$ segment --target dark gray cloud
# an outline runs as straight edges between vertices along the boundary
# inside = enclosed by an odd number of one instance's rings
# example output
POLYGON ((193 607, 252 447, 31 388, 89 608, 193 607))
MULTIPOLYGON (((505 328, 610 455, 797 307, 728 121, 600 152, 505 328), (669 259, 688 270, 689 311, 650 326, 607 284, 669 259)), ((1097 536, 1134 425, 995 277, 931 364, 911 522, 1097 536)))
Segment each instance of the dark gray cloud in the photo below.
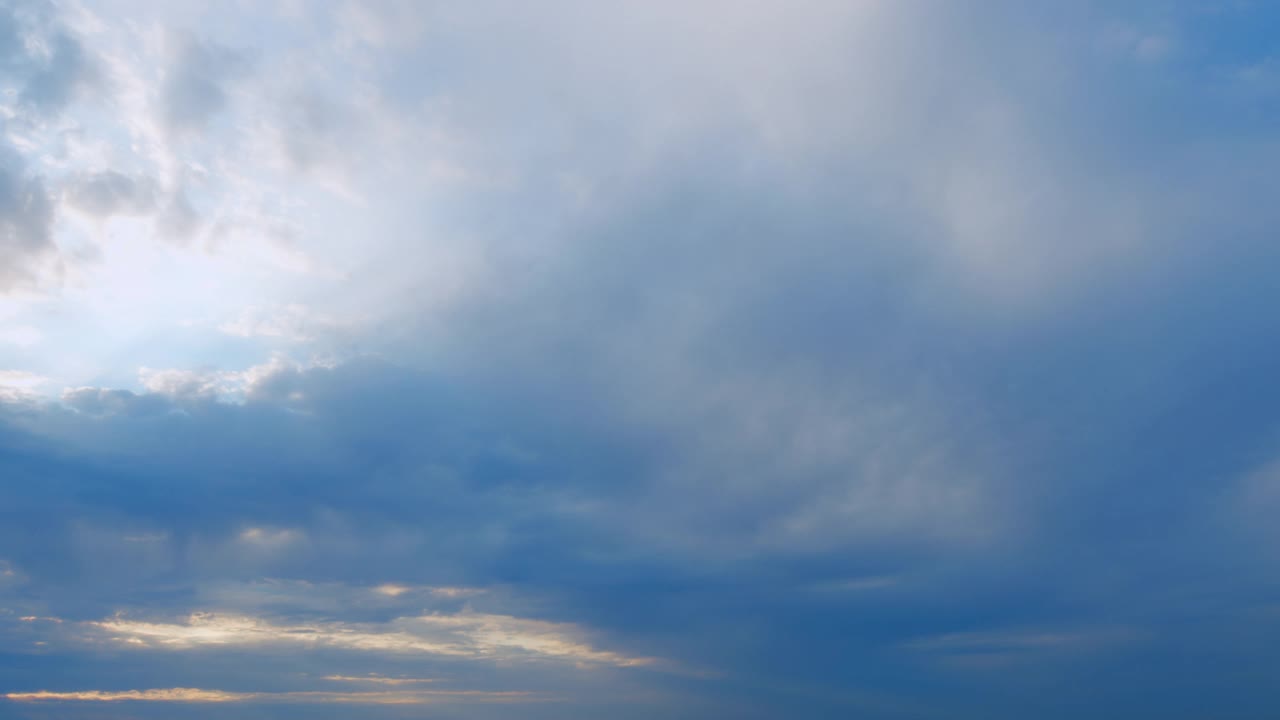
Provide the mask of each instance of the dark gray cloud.
MULTIPOLYGON (((590 398, 593 388, 561 386, 546 395, 437 377, 367 359, 330 368, 277 367, 253 375, 243 406, 218 403, 206 393, 157 384, 164 392, 72 390, 65 405, 6 405, 1 461, 6 478, 0 552, 23 576, 23 599, 13 606, 28 614, 96 621, 124 608, 133 617, 179 622, 190 610, 267 614, 277 625, 313 621, 372 622, 424 602, 403 594, 392 605, 361 605, 360 593, 388 581, 413 586, 503 587, 501 598, 465 598, 459 603, 519 615, 580 624, 596 631, 597 643, 629 654, 671 658, 693 676, 639 670, 632 682, 699 710, 691 718, 730 712, 768 717, 778 706, 836 718, 855 710, 871 717, 1012 715, 1046 708, 1036 697, 1079 681, 1102 665, 1149 692, 1176 670, 1166 655, 1192 646, 1251 664, 1266 655, 1266 649, 1236 637, 1244 626, 1271 627, 1256 604, 1265 568, 1219 565, 1258 541, 1188 512, 1231 496, 1231 487, 1203 483, 1203 470, 1230 475, 1250 472, 1250 456, 1269 451, 1265 415, 1271 400, 1237 398, 1229 422, 1196 396, 1213 384, 1214 370, 1180 372, 1184 387, 1168 399, 1208 411, 1153 423, 1146 404, 1097 406, 1100 397, 1063 409, 1060 401, 1113 374, 1125 374, 1125 352, 1097 353, 1088 377, 1042 364, 1040 382, 1018 395, 984 383, 981 368, 962 369, 997 417, 1042 417, 1001 427, 1015 440, 1042 448, 1034 470, 1022 477, 1021 493, 1046 494, 1056 510, 1036 515, 1036 530, 1007 536, 1022 549, 932 546, 868 540, 827 527, 828 542, 798 546, 761 544, 758 528, 787 515, 790 501, 746 511, 717 474, 751 472, 735 443, 726 450, 740 457, 711 464, 692 450, 740 429, 710 422, 699 427, 611 413, 590 398), (1078 411, 1147 430, 1080 448, 1044 444, 1044 432, 1066 438, 1078 411), (1178 436, 1203 436, 1222 452, 1168 453, 1178 436), (1186 617, 1222 617, 1189 635, 1177 629, 1186 617), (1107 477, 1161 478, 1125 487, 1107 477), (261 577, 296 578, 307 582, 259 585, 261 577), (1192 592, 1211 583, 1228 594, 1192 592)), ((216 686, 218 690, 263 690, 260 676, 283 669, 283 656, 240 648, 199 654, 200 669, 169 666, 146 653, 131 657, 121 685, 216 686)), ((459 667, 328 652, 305 661, 313 674, 422 672, 427 667, 457 678, 459 667)), ((591 692, 573 682, 512 669, 488 681, 549 689, 570 682, 575 698, 591 692)), ((1208 680, 1184 684, 1168 708, 1213 694, 1208 680)), ((98 661, 83 658, 85 683, 103 678, 98 661)), ((1199 342, 1162 335, 1161 347, 1191 349, 1199 342)), ((1058 357, 1081 338, 1061 337, 1063 345, 1033 351, 1058 357)), ((798 483, 791 493, 821 499, 822 486, 798 483)), ((1114 702, 1130 696, 1124 685, 1097 689, 1114 702)), ((1218 340, 1243 337, 1225 326, 1218 340)), ((580 704, 559 716, 591 713, 580 704)))

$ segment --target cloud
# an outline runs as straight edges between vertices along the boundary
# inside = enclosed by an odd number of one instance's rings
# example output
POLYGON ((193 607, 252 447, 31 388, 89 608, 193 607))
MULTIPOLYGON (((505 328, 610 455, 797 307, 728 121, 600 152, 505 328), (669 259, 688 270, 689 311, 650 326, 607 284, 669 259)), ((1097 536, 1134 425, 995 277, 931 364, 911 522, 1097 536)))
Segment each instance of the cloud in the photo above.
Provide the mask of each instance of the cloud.
POLYGON ((247 693, 189 688, 110 691, 95 690, 62 692, 46 691, 24 692, 10 692, 3 696, 12 701, 28 703, 44 701, 63 702, 149 702, 176 703, 237 703, 260 702, 365 704, 374 705, 407 705, 466 702, 523 703, 546 701, 551 699, 534 693, 515 691, 501 692, 470 690, 447 690, 392 692, 332 692, 312 691, 247 693))
POLYGON ((1264 718, 1275 703, 1250 679, 1275 662, 1262 605, 1276 578, 1267 513, 1275 507, 1275 472, 1250 469, 1273 454, 1279 325, 1274 319, 1276 153, 1269 10, 1034 4, 632 2, 601 8, 578 1, 437 8, 411 3, 322 8, 292 18, 170 3, 134 23, 129 6, 105 6, 75 37, 85 62, 108 59, 119 100, 110 113, 74 103, 86 85, 41 75, 54 93, 22 99, 33 68, 56 64, 56 32, 0 17, 10 161, 0 167, 0 213, 4 326, 40 328, 41 343, 0 347, 0 367, 31 368, 63 396, 0 398, 0 553, 22 569, 23 586, 3 585, 0 676, 6 688, 41 688, 56 664, 60 689, 213 687, 256 696, 307 683, 425 677, 607 697, 600 708, 575 707, 550 717, 1083 717, 1144 703, 1156 712, 1233 703, 1264 718), (47 189, 89 216, 153 212, 157 235, 191 243, 146 244, 145 221, 118 219, 99 266, 69 268, 63 290, 28 301, 21 290, 53 288, 59 261, 90 245, 78 223, 56 223, 47 189), (948 673, 965 662, 1002 669, 968 684, 948 673), (280 345, 334 355, 262 360, 280 345))
POLYGON ((439 678, 394 678, 375 675, 363 676, 346 676, 332 675, 323 677, 325 681, 351 683, 364 683, 376 685, 409 685, 433 683, 439 682, 439 678))
POLYGON ((36 328, 26 324, 0 328, 0 342, 7 343, 23 348, 29 348, 37 345, 43 340, 43 334, 36 328))
POLYGON ((234 373, 211 372, 185 370, 140 368, 139 375, 142 384, 149 392, 178 399, 207 400, 214 400, 227 391, 234 391, 238 378, 234 373))
POLYGON ((316 339, 318 335, 335 330, 338 324, 328 318, 317 314, 304 305, 293 303, 277 308, 247 308, 235 318, 219 325, 220 332, 239 337, 256 337, 277 338, 297 342, 308 342, 316 339))
POLYGON ((283 104, 281 124, 276 128, 277 140, 286 161, 295 171, 306 172, 336 163, 342 169, 354 163, 357 153, 352 136, 358 134, 355 120, 346 109, 326 97, 313 93, 300 93, 283 104))
POLYGON ((140 396, 128 390, 117 390, 89 387, 69 388, 62 393, 61 400, 69 408, 93 416, 137 413, 148 414, 167 411, 171 406, 160 397, 153 395, 140 396))
POLYGON ((1097 649, 1101 641, 1108 639, 1117 639, 1114 633, 1067 631, 1033 631, 976 632, 950 633, 938 636, 913 640, 906 644, 908 648, 921 651, 962 653, 973 652, 1050 652, 1066 650, 1097 649))
POLYGON ((57 260, 57 250, 52 235, 54 209, 43 180, 29 172, 22 157, 10 147, 0 147, 0 254, 5 260, 0 270, 0 293, 37 285, 45 269, 57 260))
POLYGON ((430 14, 421 6, 405 0, 392 0, 374 5, 356 2, 344 2, 337 12, 340 26, 347 42, 361 42, 373 46, 383 48, 407 47, 420 38, 425 29, 430 14))
MULTIPOLYGON (((234 402, 249 397, 261 397, 273 392, 272 388, 288 382, 288 378, 295 376, 304 369, 283 356, 277 355, 268 362, 241 370, 196 370, 140 368, 138 372, 139 380, 148 393, 181 403, 225 401, 234 402)), ((302 396, 289 393, 279 399, 297 401, 302 396)))
POLYGON ((0 388, 5 388, 11 390, 30 390, 48 382, 48 378, 28 371, 6 370, 0 370, 0 388))
POLYGON ((433 596, 449 598, 453 599, 470 597, 487 592, 482 588, 449 587, 432 587, 427 590, 433 596))
POLYGON ((185 242, 194 236, 201 227, 201 218, 189 200, 185 188, 179 187, 168 199, 158 215, 156 221, 157 234, 162 238, 174 242, 185 242))
POLYGON ((188 688, 116 691, 88 691, 58 692, 44 691, 7 693, 4 697, 18 702, 47 701, 78 701, 101 702, 137 701, 182 702, 237 702, 252 698, 250 694, 188 688))
POLYGON ((412 591, 412 588, 401 585, 391 584, 383 584, 374 588, 374 592, 390 597, 396 597, 412 591))
POLYGON ((18 110, 22 115, 21 120, 41 122, 54 117, 69 106, 78 96, 100 84, 102 78, 96 61, 77 38, 64 27, 58 14, 53 7, 41 2, 25 2, 20 0, 0 7, 0 66, 7 76, 2 80, 15 89, 18 110))
POLYGON ((109 170, 81 175, 66 190, 68 203, 73 207, 89 215, 104 218, 114 215, 139 215, 153 213, 157 202, 157 189, 152 181, 146 178, 134 178, 115 171, 109 170))
POLYGON ((50 38, 39 63, 33 70, 20 96, 21 101, 43 115, 49 115, 64 110, 80 92, 96 83, 98 78, 96 67, 87 57, 79 41, 66 33, 58 32, 50 38))
POLYGON ((247 56, 234 50, 189 34, 172 34, 167 40, 169 48, 169 61, 161 93, 163 121, 171 133, 181 133, 202 129, 229 104, 228 85, 247 71, 249 63, 247 56))
POLYGON ((267 549, 281 548, 305 540, 305 533, 292 529, 266 529, 258 527, 251 527, 242 531, 238 537, 241 542, 267 549))
POLYGON ((654 664, 657 660, 596 649, 579 639, 583 631, 572 625, 465 611, 453 614, 436 614, 397 618, 383 625, 325 622, 283 626, 264 619, 247 616, 197 614, 180 624, 143 622, 120 618, 90 623, 108 640, 129 647, 177 650, 207 647, 300 646, 313 649, 330 648, 379 653, 435 655, 462 659, 508 662, 523 660, 559 660, 586 666, 598 665, 630 667, 654 664))

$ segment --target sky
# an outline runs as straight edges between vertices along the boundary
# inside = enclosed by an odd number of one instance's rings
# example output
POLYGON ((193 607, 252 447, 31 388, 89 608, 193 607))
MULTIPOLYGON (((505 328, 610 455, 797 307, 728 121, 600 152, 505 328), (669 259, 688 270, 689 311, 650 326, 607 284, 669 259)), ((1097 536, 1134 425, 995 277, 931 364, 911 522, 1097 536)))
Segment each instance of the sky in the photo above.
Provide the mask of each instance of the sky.
POLYGON ((0 718, 24 720, 737 718, 1266 720, 1280 708, 1280 244, 1280 6, 1259 0, 540 0, 227 0, 0 0, 0 718))

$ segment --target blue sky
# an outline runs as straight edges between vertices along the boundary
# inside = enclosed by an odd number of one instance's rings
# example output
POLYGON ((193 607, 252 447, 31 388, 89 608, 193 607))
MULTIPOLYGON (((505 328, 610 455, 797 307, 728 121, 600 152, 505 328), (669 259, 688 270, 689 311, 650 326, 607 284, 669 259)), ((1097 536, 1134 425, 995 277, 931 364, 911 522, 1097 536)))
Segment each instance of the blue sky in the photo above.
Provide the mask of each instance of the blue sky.
POLYGON ((0 1, 0 716, 26 719, 371 718, 1273 718, 1280 701, 1280 314, 1280 204, 1280 8, 1248 0, 1142 2, 635 1, 99 2, 0 1))

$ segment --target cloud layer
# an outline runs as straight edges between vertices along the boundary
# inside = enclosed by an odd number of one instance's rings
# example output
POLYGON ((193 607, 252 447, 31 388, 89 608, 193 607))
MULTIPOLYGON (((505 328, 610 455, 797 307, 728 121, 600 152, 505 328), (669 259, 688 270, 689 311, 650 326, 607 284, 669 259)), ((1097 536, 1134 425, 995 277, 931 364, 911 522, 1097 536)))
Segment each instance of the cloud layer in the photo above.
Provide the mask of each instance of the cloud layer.
POLYGON ((24 718, 213 718, 229 703, 247 718, 322 717, 418 717, 423 703, 455 718, 1127 718, 1272 717, 1277 634, 1276 457, 1275 193, 1280 83, 1275 10, 1251 3, 703 2, 268 3, 261 6, 0 1, 0 688, 0 714, 24 718))

